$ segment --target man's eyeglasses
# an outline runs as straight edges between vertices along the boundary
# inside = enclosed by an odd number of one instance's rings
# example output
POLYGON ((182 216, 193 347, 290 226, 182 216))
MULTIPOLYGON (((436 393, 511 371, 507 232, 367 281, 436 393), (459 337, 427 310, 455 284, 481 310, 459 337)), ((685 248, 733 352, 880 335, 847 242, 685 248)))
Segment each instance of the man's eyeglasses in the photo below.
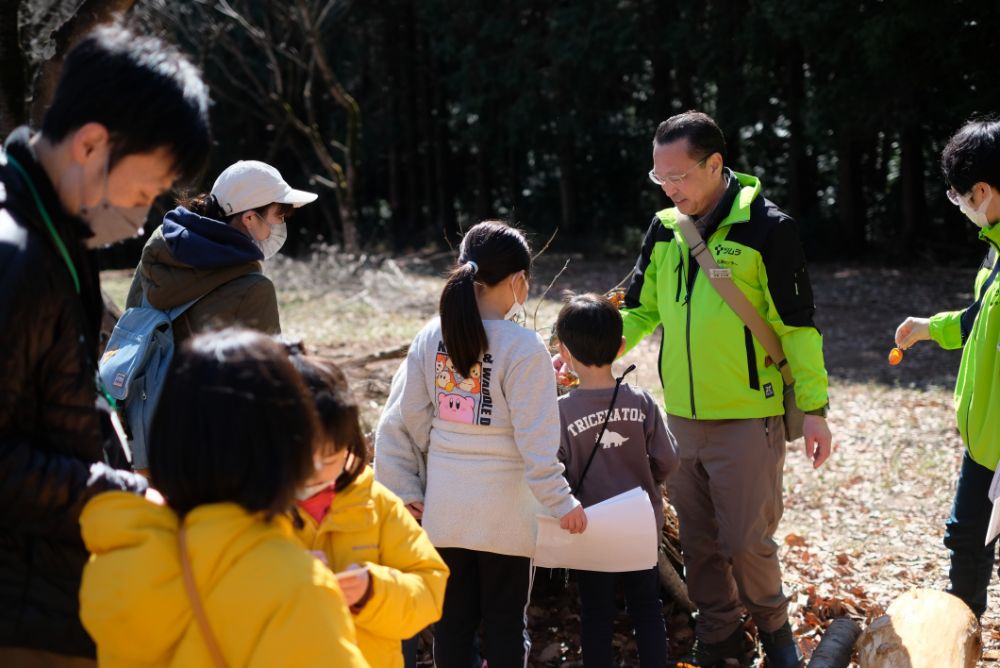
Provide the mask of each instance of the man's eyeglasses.
POLYGON ((670 175, 662 177, 655 173, 655 168, 650 170, 648 174, 649 179, 655 184, 662 187, 668 183, 676 185, 682 183, 687 176, 696 169, 703 165, 711 155, 711 154, 704 157, 700 160, 689 170, 682 174, 674 175, 670 175))

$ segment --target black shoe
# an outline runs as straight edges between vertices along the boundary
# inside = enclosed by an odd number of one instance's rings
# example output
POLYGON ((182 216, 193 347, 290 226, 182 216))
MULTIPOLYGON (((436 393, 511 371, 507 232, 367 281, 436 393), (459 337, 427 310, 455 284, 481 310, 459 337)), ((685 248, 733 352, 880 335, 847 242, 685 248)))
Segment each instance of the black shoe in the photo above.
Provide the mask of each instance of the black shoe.
POLYGON ((744 628, 742 623, 736 630, 723 640, 711 643, 696 639, 691 651, 676 663, 677 668, 688 666, 699 668, 724 668, 727 659, 737 660, 740 666, 746 666, 746 652, 744 644, 744 628))
POLYGON ((790 623, 786 621, 784 625, 772 633, 759 631, 760 642, 766 656, 768 668, 801 668, 805 665, 802 654, 790 626, 790 623))

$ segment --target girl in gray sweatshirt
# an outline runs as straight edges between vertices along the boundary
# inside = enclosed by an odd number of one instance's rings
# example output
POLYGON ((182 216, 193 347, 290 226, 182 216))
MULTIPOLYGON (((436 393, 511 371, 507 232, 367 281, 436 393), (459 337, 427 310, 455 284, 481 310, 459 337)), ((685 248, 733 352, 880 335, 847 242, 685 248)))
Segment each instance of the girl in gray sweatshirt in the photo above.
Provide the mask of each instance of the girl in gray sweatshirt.
POLYGON ((504 223, 489 220, 471 228, 463 240, 458 261, 441 295, 440 317, 432 320, 418 333, 397 373, 376 433, 375 478, 399 495, 422 524, 451 571, 441 621, 435 626, 434 661, 439 668, 468 668, 472 661, 475 632, 486 619, 481 648, 491 668, 525 666, 530 644, 525 627, 525 614, 530 592, 537 512, 561 518, 561 527, 577 534, 586 528, 586 515, 570 491, 557 456, 561 429, 550 355, 539 335, 510 321, 527 300, 531 253, 522 234, 504 223))

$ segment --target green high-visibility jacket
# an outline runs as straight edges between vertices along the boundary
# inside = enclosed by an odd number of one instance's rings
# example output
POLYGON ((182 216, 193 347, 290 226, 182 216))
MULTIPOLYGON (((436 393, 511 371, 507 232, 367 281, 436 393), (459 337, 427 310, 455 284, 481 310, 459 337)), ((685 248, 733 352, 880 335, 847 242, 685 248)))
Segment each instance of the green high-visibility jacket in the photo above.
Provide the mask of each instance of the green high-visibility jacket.
POLYGON ((954 393, 957 424, 963 441, 974 461, 994 471, 1000 458, 1000 393, 1000 383, 996 382, 1000 369, 1000 305, 1000 286, 995 279, 1000 267, 997 250, 1000 246, 1000 223, 980 231, 980 237, 992 246, 975 279, 976 302, 961 311, 941 312, 931 317, 929 333, 932 339, 945 349, 963 348, 962 356, 954 393))
MULTIPOLYGON (((782 376, 758 341, 700 271, 676 223, 676 208, 658 211, 647 232, 626 295, 623 313, 627 350, 663 324, 660 370, 666 412, 680 417, 700 419, 744 419, 783 414, 782 376)), ((760 194, 761 185, 757 177, 730 171, 730 183, 717 211, 728 212, 709 233, 706 244, 720 267, 729 269, 736 284, 777 333, 794 377, 798 407, 806 411, 818 409, 828 404, 827 378, 822 349, 822 336, 813 322, 813 296, 796 222, 760 194)))

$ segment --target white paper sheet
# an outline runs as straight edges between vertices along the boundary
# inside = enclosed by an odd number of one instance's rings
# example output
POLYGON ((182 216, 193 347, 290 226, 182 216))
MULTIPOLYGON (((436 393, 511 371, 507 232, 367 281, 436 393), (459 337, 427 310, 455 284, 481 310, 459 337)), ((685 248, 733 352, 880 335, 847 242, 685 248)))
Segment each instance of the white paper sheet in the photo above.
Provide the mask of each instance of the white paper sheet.
POLYGON ((552 568, 568 568, 604 572, 620 572, 644 570, 654 567, 657 562, 658 536, 655 517, 648 495, 640 486, 585 509, 589 523, 583 534, 571 534, 559 527, 559 520, 548 516, 538 515, 538 529, 534 565, 552 568))

